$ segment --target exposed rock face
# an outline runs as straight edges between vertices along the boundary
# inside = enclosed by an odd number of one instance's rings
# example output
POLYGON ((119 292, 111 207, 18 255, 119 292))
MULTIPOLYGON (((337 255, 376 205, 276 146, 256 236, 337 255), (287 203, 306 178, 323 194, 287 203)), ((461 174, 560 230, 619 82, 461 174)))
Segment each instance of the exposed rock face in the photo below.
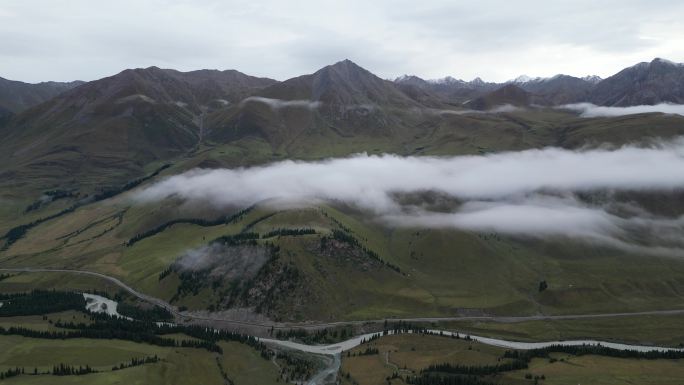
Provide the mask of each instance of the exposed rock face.
POLYGON ((657 58, 649 63, 644 62, 625 69, 614 75, 598 83, 592 91, 590 98, 591 102, 598 105, 615 106, 653 105, 666 102, 678 104, 684 103, 684 65, 657 58))

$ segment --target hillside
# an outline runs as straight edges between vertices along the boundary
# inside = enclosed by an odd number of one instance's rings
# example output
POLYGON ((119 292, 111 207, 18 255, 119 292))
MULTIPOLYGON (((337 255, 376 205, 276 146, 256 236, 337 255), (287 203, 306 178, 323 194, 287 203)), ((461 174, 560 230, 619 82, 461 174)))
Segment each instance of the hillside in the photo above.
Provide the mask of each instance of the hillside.
POLYGON ((39 181, 48 185, 76 177, 84 184, 106 182, 124 181, 132 176, 140 175, 147 164, 179 156, 196 146, 200 138, 205 113, 212 108, 222 108, 225 104, 234 103, 255 90, 275 82, 269 79, 254 78, 235 71, 196 71, 187 73, 150 67, 145 69, 126 70, 116 75, 84 84, 13 117, 0 130, 5 139, 2 144, 3 153, 0 157, 4 165, 0 170, 4 176, 39 181))
POLYGON ((315 102, 320 102, 326 105, 338 106, 385 105, 406 107, 416 105, 396 88, 393 83, 380 78, 349 60, 344 60, 331 65, 327 66, 309 75, 300 76, 269 87, 258 93, 259 96, 284 100, 307 100, 315 102))
POLYGON ((594 82, 580 78, 564 75, 558 75, 545 79, 537 79, 517 84, 519 87, 532 94, 533 102, 537 104, 553 106, 581 102, 587 100, 595 84, 594 82))
POLYGON ((245 99, 240 105, 217 113, 209 117, 208 126, 210 132, 209 139, 218 142, 225 142, 247 137, 257 137, 265 140, 272 146, 277 147, 294 140, 301 135, 332 136, 350 137, 357 136, 387 136, 406 128, 415 119, 407 115, 413 110, 422 107, 420 103, 404 93, 393 83, 380 78, 347 59, 321 69, 312 74, 292 78, 265 88, 255 93, 254 97, 245 99))
POLYGON ((508 105, 519 107, 529 106, 533 97, 526 91, 514 84, 509 84, 502 87, 477 98, 466 103, 467 107, 478 110, 489 110, 499 106, 508 105))
POLYGON ((671 103, 680 104, 684 103, 684 65, 657 58, 650 62, 643 62, 625 69, 610 77, 598 83, 592 91, 589 100, 593 103, 598 105, 615 106, 650 105, 661 103, 671 103))
MULTIPOLYGON (((305 206, 277 208, 267 204, 215 206, 208 202, 185 202, 177 196, 143 204, 129 198, 138 190, 166 177, 195 168, 231 168, 262 165, 281 160, 318 160, 360 153, 426 156, 480 155, 549 147, 573 149, 641 143, 684 135, 684 116, 647 114, 588 119, 569 111, 533 106, 537 94, 564 99, 577 79, 560 78, 531 92, 511 83, 474 99, 467 106, 483 111, 478 113, 450 106, 419 79, 393 83, 379 78, 351 62, 344 61, 280 83, 227 71, 197 71, 185 73, 153 67, 131 70, 77 87, 19 114, 2 127, 3 206, 0 215, 0 233, 5 235, 0 260, 6 267, 23 265, 79 268, 111 274, 143 292, 196 311, 246 311, 250 316, 284 320, 321 320, 377 318, 400 315, 517 314, 652 310, 681 304, 681 262, 663 257, 644 268, 643 255, 568 239, 538 241, 494 232, 421 227, 398 227, 377 221, 370 212, 339 202, 311 202, 305 206), (174 264, 190 250, 212 248, 216 239, 231 247, 217 254, 223 259, 240 252, 256 256, 253 264, 210 264, 206 270, 189 273, 174 264), (520 107, 502 114, 485 112, 505 104, 520 107), (549 281, 549 289, 542 294, 537 290, 540 279, 549 281), (616 278, 612 271, 617 264, 624 274, 616 278)), ((602 192, 577 197, 583 202, 610 203, 623 216, 633 203, 656 216, 675 217, 684 213, 677 192, 617 195, 602 192)), ((449 210, 461 203, 429 192, 397 198, 431 210, 449 210)), ((646 234, 638 242, 652 242, 646 234)))
POLYGON ((0 111, 4 110, 14 113, 19 113, 25 110, 48 100, 68 90, 85 83, 81 81, 65 82, 45 82, 33 84, 9 80, 0 77, 0 111))

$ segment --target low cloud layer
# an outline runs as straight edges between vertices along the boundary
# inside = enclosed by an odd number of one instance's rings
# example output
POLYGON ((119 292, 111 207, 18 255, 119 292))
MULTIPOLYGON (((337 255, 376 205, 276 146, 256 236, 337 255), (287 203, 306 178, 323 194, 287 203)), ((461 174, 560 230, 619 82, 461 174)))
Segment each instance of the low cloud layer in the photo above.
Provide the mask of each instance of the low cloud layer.
POLYGON ((302 100, 285 100, 269 98, 252 96, 245 99, 240 103, 243 105, 252 102, 267 104, 269 106, 274 109, 278 109, 290 107, 301 108, 305 108, 310 110, 314 110, 320 106, 320 102, 316 101, 302 100))
POLYGON ((667 103, 663 103, 655 105, 644 105, 625 107, 613 107, 597 106, 591 103, 577 103, 575 104, 569 104, 560 106, 559 108, 571 110, 579 112, 581 117, 591 118, 594 117, 611 117, 638 114, 647 113, 655 113, 674 114, 684 116, 684 105, 671 104, 667 103))
POLYGON ((522 110, 522 108, 508 104, 503 104, 488 110, 478 110, 468 109, 460 110, 438 109, 432 109, 426 110, 432 113, 440 115, 455 115, 478 114, 490 114, 507 113, 522 110))
MULTIPOLYGON (((421 211, 385 216, 383 219, 392 224, 402 226, 436 228, 456 228, 484 232, 494 232, 542 239, 552 237, 584 240, 630 252, 649 255, 684 256, 684 217, 668 218, 659 217, 646 213, 641 216, 621 216, 611 211, 609 207, 591 206, 581 202, 571 196, 562 197, 537 194, 512 199, 493 201, 468 201, 455 212, 441 213, 421 211)), ((632 206, 627 209, 638 209, 632 206)))
POLYGON ((173 196, 212 203, 219 206, 244 206, 266 201, 276 204, 308 203, 317 200, 350 203, 367 211, 381 220, 395 225, 429 227, 449 227, 477 231, 495 231, 515 235, 542 237, 550 236, 579 238, 643 253, 683 254, 684 220, 678 217, 664 218, 653 215, 633 204, 591 204, 577 197, 582 194, 622 191, 645 192, 684 189, 684 140, 680 139, 673 142, 645 147, 629 147, 575 151, 553 148, 479 156, 437 157, 402 157, 393 155, 371 156, 363 154, 347 158, 313 162, 284 161, 266 166, 242 169, 195 170, 166 179, 138 193, 136 199, 143 202, 160 200, 173 196), (415 197, 429 192, 444 197, 446 202, 437 210, 415 197))

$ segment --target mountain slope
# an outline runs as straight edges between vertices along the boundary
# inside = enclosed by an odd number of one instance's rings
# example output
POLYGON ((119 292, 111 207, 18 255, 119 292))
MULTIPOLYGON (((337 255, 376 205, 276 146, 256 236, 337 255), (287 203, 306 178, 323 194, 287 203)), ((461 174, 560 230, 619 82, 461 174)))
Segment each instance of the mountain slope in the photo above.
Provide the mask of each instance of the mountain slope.
POLYGON ((186 72, 149 67, 144 69, 129 69, 115 75, 84 84, 13 117, 0 130, 5 139, 2 144, 3 175, 63 181, 65 177, 79 177, 84 181, 109 173, 114 174, 112 179, 125 179, 141 173, 144 166, 151 162, 172 158, 187 152, 196 146, 200 138, 205 113, 213 108, 221 108, 226 104, 234 103, 264 86, 275 83, 275 80, 251 77, 236 71, 218 71, 206 70, 186 72))
POLYGON ((625 69, 614 75, 598 83, 591 93, 590 101, 596 105, 615 106, 651 105, 666 102, 684 104, 684 65, 657 58, 649 63, 643 62, 625 69))
POLYGON ((586 101, 592 88, 595 84, 583 79, 571 76, 560 74, 550 78, 540 79, 533 79, 525 82, 517 83, 517 86, 532 94, 534 103, 545 105, 558 105, 586 101))
POLYGON ((371 104, 383 106, 387 105, 396 106, 415 106, 414 102, 395 87, 393 83, 380 78, 349 60, 345 60, 325 67, 312 74, 300 76, 269 87, 258 93, 261 96, 278 99, 289 100, 301 99, 321 102, 328 105, 343 106, 371 104))
POLYGON ((260 89, 278 83, 275 79, 261 78, 250 76, 235 70, 226 70, 222 71, 214 70, 200 70, 185 72, 166 69, 166 73, 189 84, 198 102, 207 105, 218 102, 218 105, 225 105, 225 102, 236 103, 260 89))
POLYGON ((275 84, 255 93, 255 97, 246 99, 238 106, 221 111, 209 117, 210 138, 215 141, 226 142, 247 136, 260 137, 276 147, 293 140, 306 132, 313 135, 355 136, 360 135, 388 135, 403 127, 409 118, 404 119, 411 109, 422 108, 421 104, 404 93, 393 83, 382 79, 347 59, 321 69, 312 74, 300 76, 275 84))
POLYGON ((68 90, 83 84, 81 81, 65 82, 45 82, 34 84, 27 83, 0 78, 0 110, 10 111, 14 113, 18 113, 48 100, 68 90))
POLYGON ((469 102, 466 105, 470 108, 478 110, 486 110, 494 108, 498 106, 506 105, 521 106, 528 106, 531 101, 531 94, 514 84, 509 84, 488 93, 469 102))

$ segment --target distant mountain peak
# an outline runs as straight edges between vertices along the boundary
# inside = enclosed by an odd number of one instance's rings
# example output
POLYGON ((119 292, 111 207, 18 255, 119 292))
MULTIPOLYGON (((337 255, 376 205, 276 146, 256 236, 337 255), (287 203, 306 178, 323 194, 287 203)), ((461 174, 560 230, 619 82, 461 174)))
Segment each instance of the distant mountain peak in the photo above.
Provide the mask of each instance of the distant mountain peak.
POLYGON ((597 84, 592 92, 590 100, 593 104, 611 106, 653 105, 666 102, 679 104, 684 103, 684 64, 677 63, 661 58, 656 58, 649 62, 642 62, 624 69, 616 74, 611 76, 597 84))
POLYGON ((352 61, 348 59, 344 59, 333 64, 325 67, 324 68, 338 69, 351 70, 360 70, 367 71, 362 67, 358 65, 352 61))
POLYGON ((581 79, 587 82, 592 84, 596 84, 603 80, 600 76, 596 75, 588 75, 581 78, 581 79))
POLYGON ((411 75, 405 74, 404 75, 397 77, 394 81, 394 82, 399 83, 409 83, 418 81, 419 82, 425 82, 427 81, 415 75, 411 75))
POLYGON ((57 96, 84 83, 83 81, 57 82, 51 81, 36 83, 25 83, 20 81, 10 80, 0 77, 0 115, 4 115, 3 111, 10 111, 13 113, 18 113, 40 104, 57 96))
POLYGON ((684 63, 677 63, 666 59, 660 58, 655 58, 651 61, 650 65, 657 64, 665 64, 667 65, 680 67, 684 66, 684 63))
POLYGON ((533 82, 539 82, 550 79, 551 78, 536 77, 532 77, 523 74, 512 80, 510 80, 505 83, 521 84, 533 82))
POLYGON ((524 83, 528 82, 533 79, 529 76, 524 74, 517 77, 511 81, 509 82, 516 83, 524 83))
POLYGON ((466 82, 460 79, 457 79, 451 76, 446 76, 446 77, 428 80, 429 83, 436 84, 444 84, 448 85, 459 84, 465 84, 466 82))

